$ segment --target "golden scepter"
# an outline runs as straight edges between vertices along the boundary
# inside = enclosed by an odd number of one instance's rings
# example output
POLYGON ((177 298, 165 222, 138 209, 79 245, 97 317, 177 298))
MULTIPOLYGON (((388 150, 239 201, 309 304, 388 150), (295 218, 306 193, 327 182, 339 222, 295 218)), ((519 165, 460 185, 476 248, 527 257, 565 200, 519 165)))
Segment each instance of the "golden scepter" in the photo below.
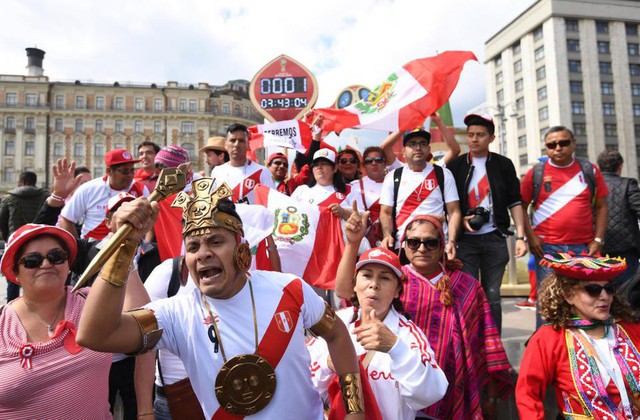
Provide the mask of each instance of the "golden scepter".
MULTIPOLYGON (((133 226, 126 221, 116 232, 93 259, 77 282, 73 289, 75 291, 84 285, 92 276, 96 274, 124 241, 128 234, 133 230, 133 226)), ((147 199, 151 202, 158 202, 184 189, 186 185, 186 175, 188 168, 188 164, 182 164, 175 168, 165 168, 160 173, 154 190, 147 199)))

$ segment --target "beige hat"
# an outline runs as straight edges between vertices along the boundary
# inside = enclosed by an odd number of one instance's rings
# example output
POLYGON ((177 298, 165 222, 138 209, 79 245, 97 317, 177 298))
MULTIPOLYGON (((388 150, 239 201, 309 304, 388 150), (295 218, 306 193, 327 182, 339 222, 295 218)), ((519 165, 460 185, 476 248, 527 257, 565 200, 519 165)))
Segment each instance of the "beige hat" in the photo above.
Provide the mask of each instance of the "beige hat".
POLYGON ((206 146, 200 149, 200 152, 204 152, 208 150, 214 150, 223 152, 227 152, 224 146, 225 144, 226 138, 221 136, 213 136, 208 139, 206 146))

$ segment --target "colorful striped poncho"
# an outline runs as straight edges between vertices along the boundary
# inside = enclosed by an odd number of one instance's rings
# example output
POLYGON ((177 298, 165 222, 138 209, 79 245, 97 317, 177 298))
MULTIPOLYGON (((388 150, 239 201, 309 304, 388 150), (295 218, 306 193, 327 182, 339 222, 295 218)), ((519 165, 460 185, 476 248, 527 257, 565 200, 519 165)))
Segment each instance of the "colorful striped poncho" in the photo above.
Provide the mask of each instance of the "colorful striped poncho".
POLYGON ((488 384, 490 379, 494 379, 498 387, 498 394, 500 399, 513 390, 513 382, 509 373, 510 365, 484 293, 479 282, 470 275, 458 270, 446 273, 451 277, 451 289, 454 302, 452 306, 444 306, 440 300, 440 292, 424 277, 415 271, 409 264, 402 268, 408 280, 403 293, 400 298, 407 312, 415 324, 423 330, 435 354, 438 363, 449 381, 449 387, 443 399, 424 410, 425 414, 438 419, 482 419, 481 392, 488 384))

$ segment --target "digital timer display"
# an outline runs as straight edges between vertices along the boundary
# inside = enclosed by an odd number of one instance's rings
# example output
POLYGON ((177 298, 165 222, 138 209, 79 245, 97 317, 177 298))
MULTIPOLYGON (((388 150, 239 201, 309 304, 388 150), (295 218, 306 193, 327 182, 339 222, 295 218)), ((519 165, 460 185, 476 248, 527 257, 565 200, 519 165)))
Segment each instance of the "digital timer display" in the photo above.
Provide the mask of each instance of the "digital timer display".
POLYGON ((307 77, 275 77, 273 78, 260 78, 260 93, 264 95, 275 94, 307 93, 307 77))
POLYGON ((275 99, 269 98, 265 98, 261 99, 260 103, 261 109, 289 108, 302 108, 306 107, 308 102, 306 97, 291 97, 289 98, 279 98, 275 99))

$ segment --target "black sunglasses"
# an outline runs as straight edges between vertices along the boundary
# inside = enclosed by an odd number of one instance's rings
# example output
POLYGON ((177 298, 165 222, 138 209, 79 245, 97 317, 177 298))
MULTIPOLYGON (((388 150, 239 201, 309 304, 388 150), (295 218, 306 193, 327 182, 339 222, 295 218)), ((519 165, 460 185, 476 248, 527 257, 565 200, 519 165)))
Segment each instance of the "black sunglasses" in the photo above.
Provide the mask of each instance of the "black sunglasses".
POLYGON ((603 286, 596 284, 587 284, 581 287, 587 292, 589 296, 595 298, 599 297, 603 289, 608 295, 612 295, 616 292, 616 288, 617 288, 615 284, 610 283, 603 286))
POLYGON ((339 161, 340 164, 348 164, 346 163, 357 164, 358 162, 359 161, 355 158, 341 158, 339 161))
POLYGON ((414 238, 407 238, 405 241, 408 248, 416 252, 423 244, 427 250, 432 251, 438 249, 440 245, 440 238, 428 238, 424 239, 414 238))
POLYGON ((369 165, 375 162, 376 163, 384 163, 384 158, 379 156, 380 157, 373 157, 375 158, 369 157, 365 158, 364 161, 365 164, 369 165))
POLYGON ((36 252, 27 254, 22 257, 18 262, 18 263, 22 265, 28 269, 33 269, 41 267, 42 263, 46 258, 52 265, 59 265, 63 263, 68 260, 68 253, 62 249, 53 249, 45 255, 36 252))
POLYGON ((272 165, 279 166, 285 166, 283 167, 288 168, 289 164, 287 162, 281 161, 274 161, 273 160, 272 165))
POLYGON ((562 140, 550 142, 545 144, 548 149, 552 150, 556 149, 559 144, 561 148, 567 147, 571 144, 572 140, 570 139, 565 139, 567 140, 562 140))

